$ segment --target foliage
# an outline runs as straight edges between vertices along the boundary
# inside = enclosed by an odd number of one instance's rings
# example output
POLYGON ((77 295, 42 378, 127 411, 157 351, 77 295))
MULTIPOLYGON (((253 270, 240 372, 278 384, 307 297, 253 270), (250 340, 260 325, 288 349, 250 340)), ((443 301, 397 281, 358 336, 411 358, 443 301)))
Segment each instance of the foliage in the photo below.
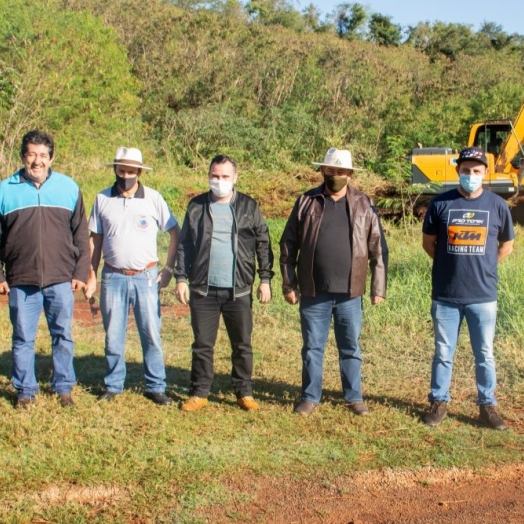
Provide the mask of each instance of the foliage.
POLYGON ((32 128, 41 127, 55 134, 60 144, 59 154, 89 155, 105 144, 105 139, 100 140, 100 131, 117 137, 139 124, 137 109, 139 101, 136 95, 137 80, 131 76, 125 49, 118 43, 114 29, 103 26, 101 20, 86 12, 82 13, 61 10, 58 2, 21 1, 0 0, 0 16, 3 21, 0 31, 0 90, 0 118, 2 125, 0 132, 0 155, 10 173, 14 168, 13 160, 22 134, 32 128))
POLYGON ((298 170, 332 146, 351 148, 357 164, 384 176, 390 155, 390 137, 399 137, 407 153, 415 144, 454 147, 464 144, 472 121, 515 115, 524 98, 521 80, 523 40, 506 34, 495 24, 486 22, 479 33, 459 24, 421 23, 407 31, 407 41, 401 42, 401 29, 388 17, 368 10, 359 3, 343 3, 332 17, 323 18, 311 4, 300 14, 288 0, 254 0, 243 5, 237 0, 118 0, 37 0, 42 9, 27 9, 27 1, 0 0, 5 15, 0 52, 0 109, 3 122, 1 152, 6 165, 16 164, 16 147, 22 132, 39 124, 57 134, 60 152, 69 158, 81 151, 86 165, 92 164, 85 154, 107 157, 118 143, 134 142, 160 161, 193 168, 208 163, 209 157, 222 150, 233 154, 247 170, 298 170))

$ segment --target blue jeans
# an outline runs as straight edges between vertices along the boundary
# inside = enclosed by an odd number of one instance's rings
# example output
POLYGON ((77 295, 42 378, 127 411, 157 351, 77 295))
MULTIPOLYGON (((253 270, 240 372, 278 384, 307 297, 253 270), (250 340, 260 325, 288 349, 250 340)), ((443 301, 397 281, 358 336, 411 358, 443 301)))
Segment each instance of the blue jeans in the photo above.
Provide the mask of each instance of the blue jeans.
POLYGON ((332 317, 334 321, 334 332, 339 355, 339 362, 344 398, 347 402, 362 401, 361 380, 361 367, 362 361, 359 343, 362 321, 362 297, 350 298, 348 294, 328 293, 323 293, 313 297, 302 297, 300 304, 301 327, 303 340, 302 355, 302 400, 318 404, 321 400, 324 351, 328 336, 332 317))
POLYGON ((146 386, 146 391, 153 393, 164 392, 166 387, 166 378, 164 360, 160 332, 161 323, 160 312, 159 290, 156 281, 158 270, 156 265, 146 271, 132 276, 128 276, 112 271, 105 267, 102 272, 100 306, 105 332, 105 350, 107 369, 107 374, 104 380, 107 391, 118 393, 123 392, 126 373, 125 354, 125 348, 129 311, 130 306, 132 306, 142 348, 146 386))
POLYGON ((12 342, 13 361, 12 374, 12 382, 19 395, 23 397, 33 397, 39 390, 35 374, 35 355, 34 344, 40 315, 43 307, 51 337, 53 366, 52 389, 59 394, 69 393, 76 382, 75 372, 73 365, 74 345, 72 340, 71 327, 73 315, 74 297, 70 281, 42 288, 35 286, 11 286, 9 296, 9 305, 10 319, 13 327, 12 342))
POLYGON ((497 312, 497 302, 462 305, 432 300, 431 309, 435 335, 435 353, 432 365, 431 391, 428 397, 430 401, 450 401, 449 391, 451 380, 454 355, 462 321, 465 316, 470 336, 470 340, 475 361, 475 372, 477 385, 479 405, 497 403, 494 393, 496 386, 496 374, 493 344, 497 312))

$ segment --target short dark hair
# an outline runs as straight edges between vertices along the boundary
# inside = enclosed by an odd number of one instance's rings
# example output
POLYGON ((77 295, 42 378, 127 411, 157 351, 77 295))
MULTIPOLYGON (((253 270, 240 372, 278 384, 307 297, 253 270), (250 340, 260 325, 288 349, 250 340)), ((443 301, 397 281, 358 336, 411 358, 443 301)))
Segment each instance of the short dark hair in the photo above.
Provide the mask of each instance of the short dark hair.
POLYGON ((54 158, 54 142, 52 137, 48 134, 44 132, 37 130, 32 130, 25 134, 22 139, 21 150, 21 156, 23 157, 27 153, 29 144, 40 145, 44 145, 48 147, 49 154, 50 158, 54 158))
POLYGON ((214 165, 217 164, 231 163, 234 168, 234 169, 236 173, 237 166, 235 161, 230 157, 226 155, 220 154, 219 154, 212 158, 210 165, 209 166, 209 173, 214 165))

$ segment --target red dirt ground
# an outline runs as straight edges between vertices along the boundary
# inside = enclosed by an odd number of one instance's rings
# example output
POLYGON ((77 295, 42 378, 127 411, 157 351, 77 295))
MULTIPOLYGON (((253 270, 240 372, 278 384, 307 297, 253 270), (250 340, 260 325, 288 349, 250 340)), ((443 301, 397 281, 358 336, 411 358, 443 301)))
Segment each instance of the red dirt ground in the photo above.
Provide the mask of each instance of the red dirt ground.
POLYGON ((516 465, 487 470, 482 474, 459 470, 435 470, 427 468, 417 472, 389 471, 359 473, 327 482, 321 479, 299 480, 276 478, 246 478, 232 480, 228 486, 228 491, 243 493, 254 498, 250 503, 236 507, 218 505, 198 514, 207 522, 216 524, 229 522, 285 524, 518 524, 524 523, 524 465, 516 465))

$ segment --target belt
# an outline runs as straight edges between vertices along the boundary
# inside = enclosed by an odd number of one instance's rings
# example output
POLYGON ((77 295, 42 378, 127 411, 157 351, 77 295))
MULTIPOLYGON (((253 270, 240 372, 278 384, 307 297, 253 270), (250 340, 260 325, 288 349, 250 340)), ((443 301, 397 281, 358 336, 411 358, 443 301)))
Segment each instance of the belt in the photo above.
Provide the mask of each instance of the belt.
POLYGON ((158 263, 156 262, 151 262, 146 265, 145 268, 136 270, 132 269, 127 269, 117 268, 112 266, 106 262, 105 261, 104 266, 105 268, 111 271, 128 276, 131 276, 145 272, 148 269, 156 265, 158 263))

